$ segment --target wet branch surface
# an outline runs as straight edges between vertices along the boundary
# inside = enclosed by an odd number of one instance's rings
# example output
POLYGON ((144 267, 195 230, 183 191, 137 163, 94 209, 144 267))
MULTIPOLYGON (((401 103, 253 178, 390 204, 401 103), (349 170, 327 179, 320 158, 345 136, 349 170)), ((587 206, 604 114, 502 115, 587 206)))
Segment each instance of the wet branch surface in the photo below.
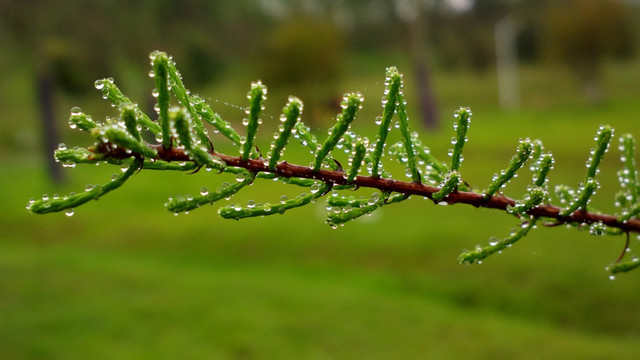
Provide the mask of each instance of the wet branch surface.
MULTIPOLYGON (((280 177, 290 178, 294 177, 318 180, 336 185, 351 185, 358 187, 374 188, 386 192, 394 192, 409 195, 416 195, 431 198, 440 188, 419 183, 367 176, 358 176, 351 182, 347 182, 347 177, 345 172, 341 170, 326 170, 322 169, 315 171, 309 167, 288 163, 284 161, 279 163, 274 170, 268 168, 268 160, 256 159, 242 160, 240 156, 232 156, 211 151, 212 155, 224 161, 227 166, 243 168, 251 172, 257 172, 273 173, 280 177)), ((579 210, 567 216, 559 215, 563 209, 549 204, 536 206, 526 213, 536 217, 546 218, 555 220, 552 225, 575 223, 580 224, 589 224, 601 222, 609 227, 617 228, 625 232, 631 232, 640 233, 640 220, 636 219, 621 221, 614 215, 596 213, 579 210)), ((454 191, 440 201, 449 204, 460 203, 480 207, 505 211, 516 204, 515 200, 502 195, 497 195, 486 197, 483 193, 459 191, 454 191)), ((186 153, 180 148, 165 149, 162 145, 148 145, 158 151, 158 160, 171 161, 192 161, 186 153)), ((117 150, 109 152, 112 158, 130 158, 132 154, 117 150)))

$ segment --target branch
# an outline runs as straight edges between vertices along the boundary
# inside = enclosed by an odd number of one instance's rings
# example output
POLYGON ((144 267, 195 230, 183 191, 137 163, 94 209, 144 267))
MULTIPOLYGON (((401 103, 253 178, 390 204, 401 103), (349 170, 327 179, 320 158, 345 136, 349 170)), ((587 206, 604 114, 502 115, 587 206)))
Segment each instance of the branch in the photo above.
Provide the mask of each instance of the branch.
MULTIPOLYGON (((310 167, 287 163, 286 161, 280 162, 273 170, 263 160, 255 159, 244 160, 239 156, 232 156, 212 151, 210 153, 213 157, 221 159, 228 167, 243 168, 252 173, 271 173, 284 178, 300 178, 318 180, 336 185, 349 185, 361 188, 373 188, 385 192, 391 192, 403 194, 407 196, 413 195, 427 197, 431 199, 434 194, 440 191, 438 187, 412 182, 368 176, 356 176, 355 180, 348 182, 343 170, 315 170, 310 167)), ((557 225, 575 223, 583 225, 601 223, 611 228, 616 228, 626 232, 640 233, 640 219, 635 219, 620 221, 618 216, 578 210, 567 216, 561 216, 562 208, 548 204, 535 206, 525 212, 531 216, 553 219, 557 225)), ((495 195, 487 197, 486 194, 469 191, 453 191, 440 201, 449 204, 467 204, 476 207, 495 209, 504 211, 516 205, 516 200, 502 195, 495 195)), ((192 161, 182 148, 165 149, 160 145, 149 145, 149 147, 156 150, 159 155, 154 159, 169 162, 188 162, 192 161)), ((125 159, 133 157, 123 150, 119 149, 110 153, 110 159, 125 159)))
MULTIPOLYGON (((539 221, 548 226, 568 224, 576 228, 588 227, 592 236, 640 234, 640 185, 635 163, 635 141, 629 133, 620 138, 623 168, 618 174, 621 189, 615 197, 616 214, 603 214, 590 209, 589 204, 599 185, 597 178, 600 164, 614 135, 611 126, 601 126, 595 137, 595 146, 589 153, 585 180, 575 189, 561 184, 554 189, 559 205, 552 204, 548 186, 548 176, 555 160, 539 140, 523 139, 505 168, 493 176, 485 190, 475 189, 463 179, 462 168, 464 147, 472 114, 470 109, 462 107, 454 112, 454 128, 456 135, 452 140, 453 148, 449 150, 450 162, 446 164, 436 159, 409 126, 402 76, 394 66, 386 70, 382 115, 375 120, 379 130, 373 142, 359 136, 349 129, 365 99, 359 92, 344 94, 341 109, 324 142, 320 143, 301 120, 303 105, 299 99, 290 97, 282 112, 279 129, 265 158, 254 145, 268 89, 259 81, 252 84, 248 94, 249 104, 243 124, 246 128, 244 137, 211 109, 202 98, 187 91, 172 59, 165 53, 154 51, 151 55, 159 124, 154 122, 122 93, 111 78, 96 81, 95 86, 120 112, 120 118, 109 118, 103 123, 97 122, 77 108, 73 108, 69 122, 71 127, 88 133, 96 140, 92 147, 69 149, 61 144, 54 156, 67 168, 77 164, 105 162, 124 167, 123 174, 102 185, 96 185, 79 194, 54 198, 44 195, 40 200, 31 200, 26 208, 38 214, 65 211, 70 217, 74 208, 118 188, 139 170, 172 170, 196 172, 202 168, 236 174, 237 182, 211 192, 203 187, 199 196, 176 196, 166 203, 167 209, 175 213, 185 212, 232 196, 258 179, 271 179, 308 188, 310 192, 301 194, 292 199, 282 196, 279 203, 228 205, 218 209, 223 218, 237 219, 278 214, 306 205, 329 193, 327 223, 336 227, 387 205, 401 202, 412 196, 426 197, 439 204, 463 204, 500 210, 519 219, 520 227, 504 238, 462 253, 459 262, 474 263, 510 247, 527 235, 539 221), (522 199, 511 199, 501 192, 528 162, 533 173, 532 181, 522 199), (292 135, 312 153, 314 159, 309 167, 280 160, 292 135), (239 156, 217 153, 203 123, 208 123, 237 147, 239 156), (404 167, 412 182, 396 180, 383 169, 384 154, 397 159, 404 167), (368 200, 338 196, 338 190, 354 190, 359 188, 377 189, 368 200), (402 140, 395 144, 387 144, 388 133, 394 128, 393 117, 397 118, 402 140), (348 168, 344 168, 332 155, 337 148, 350 153, 348 168), (159 144, 151 144, 143 140, 143 131, 151 132, 159 144), (172 93, 182 106, 171 107, 172 93)), ((628 254, 628 240, 622 255, 607 268, 611 275, 640 267, 640 258, 628 254)))

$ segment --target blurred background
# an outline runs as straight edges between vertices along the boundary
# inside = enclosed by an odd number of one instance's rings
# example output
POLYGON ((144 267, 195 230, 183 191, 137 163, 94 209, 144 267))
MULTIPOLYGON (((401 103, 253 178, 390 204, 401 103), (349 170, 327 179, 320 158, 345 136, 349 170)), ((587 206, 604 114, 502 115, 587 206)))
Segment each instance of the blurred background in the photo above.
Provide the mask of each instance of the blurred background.
MULTIPOLYGON (((230 179, 225 175, 140 172, 120 190, 75 210, 75 214, 30 215, 24 208, 29 198, 81 190, 88 184, 105 182, 120 169, 102 165, 64 169, 50 160, 58 144, 89 146, 92 139, 67 127, 70 107, 79 106, 96 119, 118 115, 92 86, 95 79, 113 76, 126 95, 154 114, 148 53, 158 48, 172 54, 188 88, 208 99, 211 106, 239 130, 250 82, 260 79, 270 88, 259 142, 266 148, 288 95, 296 95, 305 102, 303 120, 321 133, 331 125, 343 93, 360 90, 367 100, 353 128, 372 138, 375 117, 380 114, 385 67, 395 65, 403 72, 411 122, 435 155, 446 161, 454 109, 469 105, 474 113, 462 171, 465 180, 478 188, 486 187, 492 175, 506 165, 520 137, 540 138, 557 159, 550 185, 576 185, 584 178, 584 165, 598 124, 612 124, 618 136, 626 132, 640 136, 640 1, 632 0, 395 0, 78 1, 0 1, 0 230, 0 359, 143 359, 382 358, 395 359, 446 358, 587 359, 636 358, 640 347, 640 275, 636 271, 610 280, 603 268, 618 257, 624 246, 623 237, 592 237, 585 231, 540 228, 509 250, 475 266, 460 266, 455 259, 462 249, 488 243, 490 236, 505 237, 519 222, 498 212, 459 206, 443 208, 415 198, 333 230, 324 223, 324 201, 280 216, 236 222, 219 219, 215 206, 175 217, 162 208, 168 196, 198 192, 202 186, 213 188, 230 179)), ((615 173, 621 168, 616 139, 602 166, 601 187, 592 204, 603 211, 614 212, 613 195, 619 190, 615 173)), ((294 196, 303 190, 273 183, 257 183, 229 202, 277 202, 282 194, 294 196)), ((504 191, 514 197, 521 196, 530 176, 525 172, 504 191)), ((290 145, 285 156, 304 164, 312 160, 302 148, 290 145)), ((217 150, 235 151, 224 139, 213 137, 217 150)), ((640 254, 634 237, 631 253, 640 254)), ((404 171, 395 165, 400 179, 404 171)))

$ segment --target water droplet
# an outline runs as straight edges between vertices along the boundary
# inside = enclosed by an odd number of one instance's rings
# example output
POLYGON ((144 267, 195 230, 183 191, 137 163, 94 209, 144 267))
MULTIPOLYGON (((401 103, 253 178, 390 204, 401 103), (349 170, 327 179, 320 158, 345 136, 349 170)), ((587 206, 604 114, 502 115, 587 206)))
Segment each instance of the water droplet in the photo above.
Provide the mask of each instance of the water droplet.
POLYGON ((65 215, 69 217, 70 217, 74 215, 74 209, 72 208, 65 210, 65 215))
POLYGON ((247 203, 247 207, 251 209, 255 207, 256 205, 255 201, 253 200, 248 200, 247 203))
POLYGON ((103 89, 104 88, 104 84, 103 80, 96 80, 94 83, 95 88, 99 90, 103 89))
POLYGON ((283 204, 287 202, 288 201, 288 197, 286 195, 282 195, 280 198, 280 202, 283 204))
POLYGON ((70 160, 67 160, 62 163, 63 167, 68 168, 74 168, 76 165, 76 163, 70 160))
POLYGON ((205 196, 209 194, 209 191, 207 187, 202 187, 200 191, 200 194, 203 196, 205 196))

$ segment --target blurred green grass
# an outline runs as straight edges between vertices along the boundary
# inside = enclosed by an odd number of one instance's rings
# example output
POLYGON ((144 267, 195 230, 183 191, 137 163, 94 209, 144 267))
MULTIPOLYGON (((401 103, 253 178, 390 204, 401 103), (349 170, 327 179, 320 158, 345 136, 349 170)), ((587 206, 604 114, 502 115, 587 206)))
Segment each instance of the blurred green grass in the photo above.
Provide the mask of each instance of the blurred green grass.
MULTIPOLYGON (((23 209, 29 197, 80 190, 88 183, 105 182, 118 168, 82 166, 67 171, 69 182, 58 186, 47 181, 44 164, 34 153, 0 152, 0 230, 0 357, 13 359, 134 358, 483 358, 592 358, 634 358, 640 348, 640 309, 637 304, 640 288, 637 273, 625 274, 610 282, 603 268, 621 252, 624 239, 613 237, 593 238, 586 233, 559 228, 537 230, 515 246, 477 266, 460 266, 455 259, 462 249, 488 242, 489 236, 505 236, 518 222, 498 212, 462 206, 441 207, 420 199, 413 199, 334 230, 323 223, 324 202, 282 215, 236 222, 219 219, 215 205, 175 217, 162 208, 167 196, 197 192, 202 185, 212 188, 233 178, 203 172, 196 174, 141 172, 118 191, 78 209, 72 218, 59 214, 35 216, 23 209)), ((508 160, 521 136, 539 137, 557 158, 551 186, 561 183, 576 184, 584 177, 584 163, 598 124, 609 123, 620 133, 640 134, 638 123, 640 104, 626 75, 637 74, 638 65, 614 70, 606 80, 614 83, 612 99, 599 107, 587 107, 568 95, 571 84, 565 79, 552 89, 531 88, 528 93, 551 91, 514 112, 498 111, 490 75, 435 78, 438 93, 445 97, 442 111, 459 104, 471 104, 474 114, 462 170, 466 180, 481 188, 508 160)), ((358 73, 345 81, 345 91, 361 88, 368 100, 359 121, 364 122, 377 114, 381 79, 358 73)), ((602 165, 602 188, 593 203, 604 211, 611 211, 619 163, 613 150, 602 165)), ((230 202, 259 201, 276 202, 280 195, 306 191, 269 182, 255 184, 230 202)), ((249 83, 230 79, 202 92, 215 99, 241 105, 249 83)), ((444 161, 450 135, 448 123, 436 132, 423 131, 425 143, 444 161)), ((529 175, 525 172, 505 192, 519 195, 529 175)), ((310 162, 305 153, 290 145, 287 158, 310 162)), ((542 72, 525 68, 523 75, 535 80, 542 72)), ((267 110, 277 114, 281 106, 274 99, 267 110)), ((229 108, 227 118, 242 116, 236 108, 229 108)), ((27 121, 4 128, 37 125, 27 121)), ((8 109, 13 116, 33 117, 8 109)), ((71 137, 86 145, 88 138, 71 137)), ((357 124, 367 134, 373 130, 357 124)), ((264 131, 264 145, 271 131, 264 131)), ((89 102, 87 110, 99 107, 89 102)))

